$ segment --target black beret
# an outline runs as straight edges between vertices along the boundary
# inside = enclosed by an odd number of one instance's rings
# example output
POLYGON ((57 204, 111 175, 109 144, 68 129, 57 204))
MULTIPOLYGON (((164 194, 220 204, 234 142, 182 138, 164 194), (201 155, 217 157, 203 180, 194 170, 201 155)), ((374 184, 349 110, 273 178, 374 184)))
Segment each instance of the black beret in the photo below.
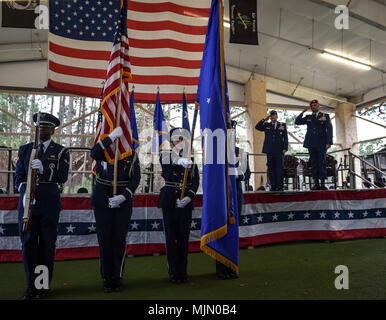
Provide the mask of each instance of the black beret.
POLYGON ((277 115, 277 112, 275 110, 271 110, 273 111, 270 111, 270 115, 277 115))
MULTIPOLYGON (((48 113, 41 112, 40 115, 40 125, 46 126, 57 127, 60 125, 60 120, 54 116, 48 113)), ((37 123, 37 119, 38 113, 35 113, 33 116, 33 120, 36 124, 37 123)))

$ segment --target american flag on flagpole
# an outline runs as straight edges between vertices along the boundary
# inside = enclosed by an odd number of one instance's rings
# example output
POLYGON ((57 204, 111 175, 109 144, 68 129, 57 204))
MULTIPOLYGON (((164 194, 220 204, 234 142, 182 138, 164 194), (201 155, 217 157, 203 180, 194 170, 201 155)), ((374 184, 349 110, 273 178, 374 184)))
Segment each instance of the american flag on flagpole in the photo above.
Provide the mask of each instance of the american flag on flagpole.
MULTIPOLYGON (((118 143, 118 159, 122 159, 132 154, 132 134, 130 116, 128 82, 132 79, 129 55, 129 44, 127 34, 126 22, 127 18, 127 0, 121 0, 121 11, 114 36, 114 42, 110 57, 110 61, 107 72, 100 109, 98 112, 98 118, 96 130, 97 134, 94 143, 95 144, 109 135, 115 127, 117 111, 120 99, 121 107, 119 124, 123 131, 123 134, 118 143)), ((111 144, 105 151, 106 159, 112 164, 114 163, 115 151, 115 145, 111 144)), ((93 164, 93 172, 96 169, 93 164)))
MULTIPOLYGON (((166 103, 180 103, 182 93, 185 87, 188 102, 195 101, 211 1, 207 0, 170 0, 166 2, 159 0, 127 0, 127 24, 130 47, 132 74, 136 92, 136 102, 154 103, 154 95, 159 87, 161 102, 166 103)), ((120 0, 50 0, 50 20, 48 62, 49 60, 47 89, 95 97, 99 97, 109 60, 112 39, 119 13, 120 0)))

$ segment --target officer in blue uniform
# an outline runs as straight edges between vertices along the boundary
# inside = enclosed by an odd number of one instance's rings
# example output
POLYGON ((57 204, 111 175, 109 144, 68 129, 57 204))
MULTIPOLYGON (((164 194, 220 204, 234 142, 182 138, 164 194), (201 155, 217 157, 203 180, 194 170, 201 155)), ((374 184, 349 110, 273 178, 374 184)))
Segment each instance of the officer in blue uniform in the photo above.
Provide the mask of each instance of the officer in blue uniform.
POLYGON ((265 132, 265 138, 262 152, 266 154, 267 158, 268 176, 271 187, 271 191, 283 191, 283 178, 284 158, 285 154, 288 150, 288 136, 286 124, 278 121, 278 117, 277 112, 273 110, 270 115, 260 121, 255 128, 260 131, 265 132), (271 122, 267 121, 271 118, 271 122))
POLYGON ((312 100, 310 103, 310 107, 305 108, 301 114, 296 118, 295 123, 297 125, 307 125, 307 131, 303 147, 308 148, 309 152, 312 169, 312 175, 314 182, 313 190, 327 190, 325 183, 325 179, 327 179, 326 160, 326 153, 333 143, 333 128, 328 114, 319 112, 319 105, 318 100, 312 100), (312 112, 312 115, 307 115, 303 118, 303 114, 311 108, 312 112))
MULTIPOLYGON (((36 266, 43 265, 48 268, 50 283, 52 278, 54 263, 59 215, 62 208, 59 184, 63 184, 67 181, 69 165, 69 150, 51 140, 51 138, 54 133, 54 128, 60 125, 60 121, 52 115, 47 113, 40 113, 40 143, 38 149, 38 158, 33 160, 29 169, 29 163, 31 152, 33 148, 33 143, 29 143, 20 147, 18 153, 18 159, 15 172, 15 184, 20 193, 18 206, 19 233, 21 238, 23 259, 27 283, 27 289, 23 297, 26 300, 46 297, 49 289, 36 289, 35 284, 35 280, 36 276, 35 271, 36 266), (25 200, 26 184, 28 172, 31 168, 37 170, 37 185, 35 195, 36 201, 32 208, 32 219, 29 231, 25 233, 22 232, 25 200)), ((33 117, 33 121, 37 123, 37 113, 33 117)))
POLYGON ((186 158, 186 153, 188 142, 187 131, 181 128, 174 128, 169 132, 170 138, 171 150, 162 152, 160 159, 162 169, 162 173, 165 183, 160 192, 158 207, 162 209, 165 236, 166 240, 166 252, 168 267, 169 280, 173 283, 186 283, 190 281, 187 272, 187 261, 189 245, 189 238, 191 226, 193 206, 193 201, 199 186, 199 173, 197 165, 193 163, 191 159, 186 158), (181 201, 180 198, 186 168, 188 168, 188 177, 184 195, 181 201))
POLYGON ((132 155, 118 161, 117 176, 117 195, 113 195, 114 166, 107 161, 104 150, 109 146, 117 139, 123 135, 122 127, 116 127, 109 136, 95 144, 91 151, 91 156, 97 163, 96 172, 97 178, 92 194, 90 203, 94 208, 94 212, 96 223, 96 229, 99 246, 100 262, 100 273, 103 280, 103 284, 102 288, 105 293, 109 293, 113 291, 121 291, 123 288, 122 278, 126 253, 126 239, 132 212, 134 194, 140 182, 141 175, 138 155, 134 151, 132 155))
MULTIPOLYGON (((244 205, 244 198, 242 186, 242 181, 246 181, 250 179, 251 174, 249 165, 246 157, 244 157, 244 150, 238 147, 235 147, 236 165, 235 163, 236 173, 236 183, 237 193, 238 215, 238 222, 240 225, 243 203, 244 205)), ((223 280, 228 279, 236 279, 240 276, 234 271, 216 260, 216 273, 217 277, 223 280)), ((237 121, 231 119, 231 128, 235 130, 233 130, 233 140, 234 146, 236 143, 236 131, 237 121)))

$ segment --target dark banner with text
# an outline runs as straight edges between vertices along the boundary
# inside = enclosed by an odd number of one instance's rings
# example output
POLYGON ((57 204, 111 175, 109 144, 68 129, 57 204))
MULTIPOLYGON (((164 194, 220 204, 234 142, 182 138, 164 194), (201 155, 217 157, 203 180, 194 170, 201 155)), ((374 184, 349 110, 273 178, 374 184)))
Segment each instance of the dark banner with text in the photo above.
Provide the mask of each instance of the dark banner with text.
POLYGON ((10 28, 26 28, 31 29, 35 28, 35 21, 38 16, 38 13, 35 13, 35 9, 39 6, 40 0, 24 0, 22 1, 2 1, 2 18, 1 27, 10 28))
POLYGON ((257 13, 257 0, 230 0, 230 7, 229 5, 230 13, 230 43, 234 43, 254 45, 258 45, 258 36, 257 13))

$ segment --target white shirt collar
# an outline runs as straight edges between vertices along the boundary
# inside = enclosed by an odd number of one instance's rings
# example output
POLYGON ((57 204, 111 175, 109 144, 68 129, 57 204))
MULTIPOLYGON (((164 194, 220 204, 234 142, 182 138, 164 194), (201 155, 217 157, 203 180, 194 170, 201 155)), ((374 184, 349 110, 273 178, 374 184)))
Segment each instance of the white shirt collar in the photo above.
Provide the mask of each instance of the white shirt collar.
POLYGON ((46 151, 48 147, 52 140, 53 139, 50 139, 42 143, 44 146, 44 153, 46 151))

